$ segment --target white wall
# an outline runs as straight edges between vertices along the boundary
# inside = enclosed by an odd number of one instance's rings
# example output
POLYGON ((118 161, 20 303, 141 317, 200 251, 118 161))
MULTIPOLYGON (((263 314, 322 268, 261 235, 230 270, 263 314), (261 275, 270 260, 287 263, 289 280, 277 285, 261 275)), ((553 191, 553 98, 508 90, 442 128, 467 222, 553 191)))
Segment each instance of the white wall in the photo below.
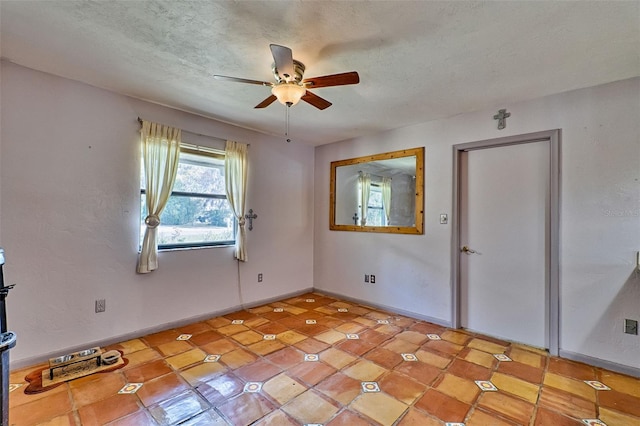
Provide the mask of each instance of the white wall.
POLYGON ((623 334, 623 318, 640 319, 640 273, 635 272, 635 253, 640 247, 640 79, 636 78, 602 86, 580 90, 511 105, 496 105, 493 109, 415 125, 375 135, 317 147, 315 158, 315 211, 314 285, 318 289, 407 311, 445 323, 451 322, 451 225, 439 225, 439 213, 452 214, 452 145, 462 143, 553 129, 562 128, 561 188, 561 311, 560 348, 567 354, 589 357, 634 368, 640 368, 640 337, 623 334), (420 146, 426 146, 425 183, 425 234, 421 236, 328 231, 328 213, 329 163, 333 161, 420 146), (499 131, 492 117, 498 109, 505 107, 511 112, 506 129, 499 131), (364 273, 377 275, 376 284, 363 284, 364 273))
POLYGON ((190 114, 122 96, 90 86, 3 62, 2 67, 0 195, 1 202, 0 244, 6 251, 5 277, 8 283, 18 283, 8 298, 8 325, 18 336, 18 343, 11 353, 12 365, 24 364, 92 342, 103 341, 241 305, 238 290, 238 266, 229 247, 160 253, 160 269, 148 275, 135 274, 139 224, 139 117, 172 125, 193 132, 251 144, 247 209, 252 208, 258 215, 253 231, 248 232, 249 262, 239 265, 243 302, 250 303, 312 288, 313 248, 313 148, 252 132, 190 114), (106 313, 94 314, 94 300, 106 298, 106 313), (257 284, 257 273, 264 273, 264 283, 257 284))

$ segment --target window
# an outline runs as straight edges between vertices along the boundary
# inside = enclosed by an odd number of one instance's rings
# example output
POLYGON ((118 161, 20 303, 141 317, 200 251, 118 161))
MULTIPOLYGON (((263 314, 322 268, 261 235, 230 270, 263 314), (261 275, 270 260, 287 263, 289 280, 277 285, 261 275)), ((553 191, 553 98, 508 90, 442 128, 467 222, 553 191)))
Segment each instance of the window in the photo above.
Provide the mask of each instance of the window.
POLYGON ((367 219, 366 224, 369 226, 385 226, 386 218, 383 206, 382 195, 382 191, 380 186, 376 183, 372 183, 370 188, 369 195, 369 199, 367 213, 367 219))
MULTIPOLYGON (((366 226, 386 226, 386 216, 384 211, 382 193, 382 189, 380 184, 372 182, 369 191, 369 198, 367 208, 366 226)), ((358 202, 359 212, 362 204, 361 187, 362 183, 358 183, 358 202)))
MULTIPOLYGON (((157 236, 159 249, 190 248, 223 245, 231 245, 235 243, 235 217, 227 200, 225 188, 224 152, 189 145, 182 143, 178 171, 172 193, 160 218, 157 236)), ((148 214, 145 201, 145 189, 144 166, 141 166, 141 226, 140 244, 141 246, 145 228, 144 220, 148 214)))

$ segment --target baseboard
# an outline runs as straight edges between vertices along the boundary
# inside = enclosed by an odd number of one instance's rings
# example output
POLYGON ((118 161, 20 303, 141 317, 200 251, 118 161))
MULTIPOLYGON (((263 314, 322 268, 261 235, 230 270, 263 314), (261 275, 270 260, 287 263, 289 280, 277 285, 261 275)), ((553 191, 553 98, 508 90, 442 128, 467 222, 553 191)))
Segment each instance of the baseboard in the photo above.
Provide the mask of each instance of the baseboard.
POLYGON ((163 331, 181 327, 191 324, 245 309, 249 309, 253 307, 258 306, 293 297, 313 291, 313 288, 309 287, 298 291, 284 294, 269 298, 234 306, 219 310, 162 324, 128 333, 108 338, 86 343, 81 345, 67 348, 29 358, 26 358, 15 361, 10 361, 10 370, 15 370, 28 367, 45 362, 54 357, 79 351, 93 347, 103 347, 163 331))
POLYGON ((447 321, 437 318, 424 315, 411 311, 405 310, 395 307, 382 304, 370 303, 372 302, 360 299, 320 289, 314 288, 314 292, 325 294, 329 296, 356 303, 366 306, 370 306, 379 309, 399 314, 405 316, 417 319, 450 328, 452 325, 451 321, 447 321))
POLYGON ((636 368, 601 359, 577 353, 560 349, 559 353, 561 358, 565 358, 571 360, 580 362, 597 367, 639 378, 640 378, 640 368, 636 368))

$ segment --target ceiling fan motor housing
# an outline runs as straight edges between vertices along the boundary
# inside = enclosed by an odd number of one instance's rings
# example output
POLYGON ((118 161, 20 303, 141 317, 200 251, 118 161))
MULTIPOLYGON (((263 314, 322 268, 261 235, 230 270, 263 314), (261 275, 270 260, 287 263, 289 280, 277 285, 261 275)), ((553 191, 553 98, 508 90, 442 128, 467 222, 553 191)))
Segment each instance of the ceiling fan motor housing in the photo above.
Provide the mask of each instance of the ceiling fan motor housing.
POLYGON ((275 61, 272 65, 272 71, 277 83, 278 84, 284 82, 294 82, 299 83, 303 80, 303 76, 305 71, 305 65, 302 63, 294 59, 293 62, 294 76, 289 76, 285 74, 280 74, 276 66, 275 61))

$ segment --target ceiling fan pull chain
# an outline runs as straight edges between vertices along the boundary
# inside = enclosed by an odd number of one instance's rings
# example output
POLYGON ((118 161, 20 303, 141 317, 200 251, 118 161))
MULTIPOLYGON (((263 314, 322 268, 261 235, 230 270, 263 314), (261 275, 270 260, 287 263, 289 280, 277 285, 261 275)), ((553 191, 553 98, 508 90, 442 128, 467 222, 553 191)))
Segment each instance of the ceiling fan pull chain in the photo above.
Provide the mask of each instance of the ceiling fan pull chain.
POLYGON ((289 130, 290 126, 289 121, 289 110, 290 106, 288 105, 286 105, 285 111, 286 109, 285 118, 285 130, 286 142, 290 143, 291 141, 291 139, 289 137, 289 130))

